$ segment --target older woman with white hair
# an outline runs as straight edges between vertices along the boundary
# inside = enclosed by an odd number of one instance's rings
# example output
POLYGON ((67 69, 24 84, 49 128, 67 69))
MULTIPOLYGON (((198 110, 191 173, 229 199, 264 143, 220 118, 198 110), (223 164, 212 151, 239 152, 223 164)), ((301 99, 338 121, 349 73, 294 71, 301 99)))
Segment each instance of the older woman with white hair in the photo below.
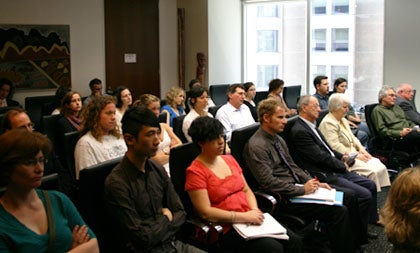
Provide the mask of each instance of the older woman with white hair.
POLYGON ((349 105, 349 99, 344 94, 336 93, 330 96, 328 105, 329 111, 320 124, 319 129, 325 137, 327 142, 333 149, 339 152, 348 154, 358 152, 355 162, 348 170, 355 172, 372 180, 376 183, 378 192, 381 191, 381 187, 390 186, 390 181, 386 166, 379 161, 379 159, 372 157, 365 149, 358 139, 354 135, 351 130, 348 122, 345 118, 349 105))

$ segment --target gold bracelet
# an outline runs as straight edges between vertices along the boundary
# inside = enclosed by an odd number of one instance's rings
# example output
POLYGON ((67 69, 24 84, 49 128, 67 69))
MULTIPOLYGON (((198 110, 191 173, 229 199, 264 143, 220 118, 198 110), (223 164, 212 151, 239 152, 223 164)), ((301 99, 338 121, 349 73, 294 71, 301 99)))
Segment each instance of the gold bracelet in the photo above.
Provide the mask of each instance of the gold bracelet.
POLYGON ((231 217, 231 223, 234 223, 235 222, 236 214, 234 211, 230 211, 231 217))

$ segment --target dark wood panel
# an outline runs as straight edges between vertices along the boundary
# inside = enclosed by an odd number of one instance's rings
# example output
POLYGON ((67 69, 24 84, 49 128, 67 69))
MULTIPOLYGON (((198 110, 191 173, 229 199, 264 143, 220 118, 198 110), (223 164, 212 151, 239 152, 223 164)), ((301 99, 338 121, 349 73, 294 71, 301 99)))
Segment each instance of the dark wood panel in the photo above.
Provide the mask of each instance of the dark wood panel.
POLYGON ((147 93, 151 93, 160 97, 159 52, 159 23, 158 0, 105 0, 105 28, 106 62, 106 86, 114 89, 120 85, 125 85, 132 91, 134 100, 138 98, 140 94, 147 93), (137 63, 124 63, 124 53, 135 53, 137 57, 137 63))

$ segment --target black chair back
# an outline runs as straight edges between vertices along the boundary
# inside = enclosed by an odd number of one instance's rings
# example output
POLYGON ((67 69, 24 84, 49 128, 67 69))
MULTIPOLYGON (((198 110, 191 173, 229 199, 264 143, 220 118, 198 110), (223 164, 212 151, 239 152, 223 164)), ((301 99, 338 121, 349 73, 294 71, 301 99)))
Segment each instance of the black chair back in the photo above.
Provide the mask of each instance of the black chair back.
POLYGON ((35 128, 38 132, 41 128, 41 120, 44 104, 49 103, 55 99, 55 95, 49 95, 45 96, 25 97, 25 109, 27 112, 32 121, 35 125, 35 128))
POLYGON ((114 159, 110 160, 91 166, 80 171, 80 176, 78 182, 78 189, 76 201, 76 205, 80 213, 85 221, 96 234, 101 252, 118 252, 120 251, 115 251, 119 241, 115 237, 115 231, 113 228, 113 223, 106 210, 106 206, 104 198, 104 184, 105 180, 115 166, 116 166, 121 162, 122 157, 114 159))
POLYGON ((292 109, 297 109, 297 103, 299 98, 301 94, 301 85, 296 85, 292 86, 284 86, 283 91, 283 98, 285 101, 288 107, 292 109))
POLYGON ((169 158, 169 162, 171 178, 175 190, 179 196, 183 204, 189 218, 195 218, 193 210, 193 206, 188 194, 185 190, 185 184, 186 180, 185 176, 185 172, 195 158, 199 155, 200 151, 196 144, 192 143, 186 143, 175 147, 171 149, 171 153, 169 158))
MULTIPOLYGON (((46 115, 42 116, 41 123, 41 132, 45 134, 51 141, 53 144, 55 149, 57 150, 57 148, 61 147, 60 142, 59 129, 58 124, 58 120, 62 117, 59 113, 58 115, 46 115)), ((55 151, 57 152, 55 153, 60 155, 63 153, 55 151)))
POLYGON ((182 143, 186 143, 188 142, 182 130, 183 122, 184 119, 186 115, 182 115, 173 119, 173 131, 182 142, 182 143))
POLYGON ((18 106, 8 106, 6 107, 0 107, 0 114, 4 114, 8 111, 12 109, 22 108, 18 106))
POLYGON ((328 109, 325 109, 321 110, 318 117, 316 121, 316 126, 319 126, 324 117, 329 113, 329 110, 328 109))
POLYGON ((267 98, 269 93, 268 91, 257 91, 255 97, 254 96, 254 101, 256 105, 256 107, 259 103, 261 101, 267 98))
POLYGON ((78 130, 73 132, 65 133, 64 136, 64 144, 63 142, 64 148, 64 156, 62 160, 63 165, 64 165, 69 172, 73 180, 77 179, 76 178, 75 173, 75 164, 74 153, 75 147, 79 138, 79 134, 78 130))
POLYGON ((215 104, 216 105, 222 105, 226 103, 227 101, 227 93, 229 85, 230 84, 218 84, 214 85, 210 85, 209 90, 210 96, 215 104))
POLYGON ((42 182, 39 188, 45 190, 59 190, 59 184, 58 177, 59 177, 57 173, 53 173, 42 177, 42 182))
POLYGON ((214 118, 215 117, 216 117, 217 112, 220 108, 220 107, 224 105, 216 105, 218 106, 209 107, 208 109, 208 113, 212 114, 214 118))
POLYGON ((158 115, 158 119, 159 123, 168 123, 167 120, 167 112, 163 112, 158 115))
POLYGON ((249 170, 247 165, 244 160, 243 155, 243 151, 245 146, 248 141, 252 136, 258 129, 260 127, 260 123, 254 123, 254 124, 238 129, 234 130, 232 133, 230 146, 231 148, 231 154, 236 160, 241 167, 248 184, 254 190, 259 188, 258 184, 252 174, 249 170))

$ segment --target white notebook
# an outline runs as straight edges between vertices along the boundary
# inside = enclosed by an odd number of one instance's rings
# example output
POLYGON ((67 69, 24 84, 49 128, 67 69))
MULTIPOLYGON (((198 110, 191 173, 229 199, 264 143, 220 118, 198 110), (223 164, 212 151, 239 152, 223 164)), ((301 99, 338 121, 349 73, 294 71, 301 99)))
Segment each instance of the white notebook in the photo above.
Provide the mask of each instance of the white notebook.
POLYGON ((264 218, 265 216, 264 222, 260 225, 254 225, 241 223, 233 224, 234 229, 244 238, 247 240, 254 239, 262 237, 270 237, 284 240, 288 240, 289 238, 287 234, 287 230, 276 220, 268 213, 264 213, 264 218))

